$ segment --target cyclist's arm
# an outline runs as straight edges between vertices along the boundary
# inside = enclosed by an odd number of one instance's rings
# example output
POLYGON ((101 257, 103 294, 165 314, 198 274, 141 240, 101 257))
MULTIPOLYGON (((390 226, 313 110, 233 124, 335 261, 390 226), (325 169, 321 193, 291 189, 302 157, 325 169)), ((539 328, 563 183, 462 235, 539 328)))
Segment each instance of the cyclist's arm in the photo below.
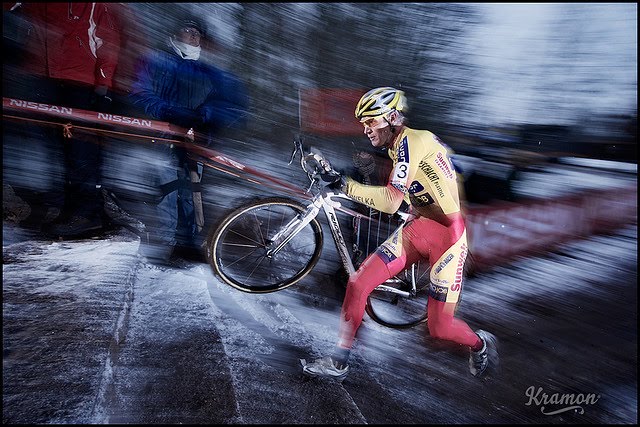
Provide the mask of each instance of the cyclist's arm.
POLYGON ((366 185, 358 182, 349 177, 346 179, 345 193, 354 200, 385 213, 392 214, 396 212, 400 207, 404 198, 404 193, 389 183, 385 186, 366 185))
POLYGON ((394 153, 391 157, 395 159, 393 168, 390 174, 388 182, 386 186, 372 186, 359 183, 348 178, 345 193, 355 200, 382 212, 392 214, 396 212, 400 207, 408 192, 408 188, 414 177, 417 169, 421 155, 419 148, 413 147, 409 144, 408 137, 406 134, 400 142, 393 147, 394 153), (414 151, 410 156, 409 150, 414 151))

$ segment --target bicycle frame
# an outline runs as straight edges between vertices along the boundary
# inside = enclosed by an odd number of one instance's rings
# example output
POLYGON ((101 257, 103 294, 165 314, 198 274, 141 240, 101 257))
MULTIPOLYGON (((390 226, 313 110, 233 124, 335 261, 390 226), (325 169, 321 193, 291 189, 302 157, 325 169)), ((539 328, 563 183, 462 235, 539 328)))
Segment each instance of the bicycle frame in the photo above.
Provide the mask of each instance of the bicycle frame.
MULTIPOLYGON (((331 190, 326 183, 341 178, 319 151, 312 149, 308 154, 304 152, 301 141, 294 141, 295 147, 289 165, 293 162, 296 154, 301 153, 300 165, 312 183, 309 187, 296 193, 296 197, 272 197, 255 200, 228 213, 211 233, 207 245, 209 260, 216 274, 230 286, 249 293, 266 293, 282 290, 296 283, 310 273, 322 255, 323 227, 317 217, 323 211, 341 263, 337 277, 344 286, 346 280, 340 273, 354 274, 362 261, 362 255, 371 256, 370 246, 376 248, 391 236, 396 236, 411 215, 403 212, 388 214, 370 209, 368 216, 343 204, 343 199, 356 202, 340 190, 331 190), (338 210, 354 218, 353 248, 349 251, 338 216, 338 210), (369 228, 362 231, 361 220, 368 220, 369 228), (377 232, 371 233, 371 224, 377 224, 377 232), (366 249, 362 249, 363 236, 366 241, 366 249)), ((427 321, 426 305, 429 287, 423 279, 429 272, 431 266, 420 261, 378 285, 367 298, 365 309, 374 321, 391 328, 405 328, 414 326, 427 321)))
MULTIPOLYGON (((304 213, 299 215, 288 223, 273 237, 266 256, 271 257, 278 253, 291 239, 317 216, 321 209, 324 211, 330 230, 343 266, 349 275, 355 273, 355 268, 347 247, 337 216, 336 211, 341 205, 339 201, 334 200, 334 198, 350 199, 346 194, 339 192, 331 192, 322 190, 315 195, 304 213)), ((411 274, 411 290, 407 292, 382 284, 375 289, 381 290, 400 295, 404 297, 414 296, 416 292, 415 274, 411 274)), ((385 283, 398 281, 400 280, 391 278, 385 283)), ((403 220, 409 215, 401 213, 403 220)), ((412 273, 415 273, 415 265, 412 265, 412 273)))

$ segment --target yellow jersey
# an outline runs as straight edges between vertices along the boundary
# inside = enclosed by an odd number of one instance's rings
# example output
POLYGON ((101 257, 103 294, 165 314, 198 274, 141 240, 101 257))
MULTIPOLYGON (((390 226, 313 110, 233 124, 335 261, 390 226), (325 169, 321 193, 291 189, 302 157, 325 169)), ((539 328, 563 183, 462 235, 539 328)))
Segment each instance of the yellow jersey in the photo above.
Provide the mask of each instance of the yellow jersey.
POLYGON ((417 130, 405 127, 387 152, 393 163, 390 179, 386 186, 375 186, 362 184, 350 178, 347 179, 345 193, 356 201, 383 212, 391 214, 398 210, 403 200, 410 204, 415 212, 422 216, 431 217, 435 206, 439 207, 445 215, 461 212, 459 186, 457 175, 450 157, 452 151, 432 132, 425 130, 417 130))

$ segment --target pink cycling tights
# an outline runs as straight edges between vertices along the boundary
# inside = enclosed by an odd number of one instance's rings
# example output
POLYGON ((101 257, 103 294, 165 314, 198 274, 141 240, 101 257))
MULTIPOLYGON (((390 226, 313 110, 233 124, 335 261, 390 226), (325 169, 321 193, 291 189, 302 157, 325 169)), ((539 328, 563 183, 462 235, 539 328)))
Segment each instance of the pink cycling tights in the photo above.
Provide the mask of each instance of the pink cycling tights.
MULTIPOLYGON (((377 286, 400 271, 390 271, 387 266, 379 256, 374 253, 365 260, 357 272, 350 277, 342 307, 338 346, 344 348, 351 348, 355 336, 364 315, 367 297, 373 290, 377 286)), ((454 317, 455 304, 442 302, 428 297, 428 327, 430 335, 437 338, 451 341, 468 346, 474 346, 478 344, 479 338, 464 321, 454 317)), ((418 255, 413 254, 413 260, 407 259, 402 262, 402 266, 415 262, 418 255)), ((405 254, 404 258, 410 258, 409 254, 405 254)))

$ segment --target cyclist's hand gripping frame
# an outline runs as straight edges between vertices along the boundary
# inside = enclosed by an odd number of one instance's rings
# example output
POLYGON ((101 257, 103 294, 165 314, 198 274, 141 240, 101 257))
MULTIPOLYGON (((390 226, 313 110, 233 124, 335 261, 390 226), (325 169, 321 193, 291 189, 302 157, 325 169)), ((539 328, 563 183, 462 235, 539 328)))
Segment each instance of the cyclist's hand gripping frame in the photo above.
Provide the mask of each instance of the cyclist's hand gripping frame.
POLYGON ((322 182, 328 183, 334 180, 332 179, 323 179, 322 176, 328 176, 336 178, 339 178, 341 174, 334 169, 324 155, 316 148, 312 147, 309 153, 305 154, 303 145, 301 140, 297 139, 294 139, 294 148, 288 165, 291 165, 299 151, 300 154, 301 168, 305 171, 311 183, 305 192, 308 193, 315 186, 319 187, 322 182))

